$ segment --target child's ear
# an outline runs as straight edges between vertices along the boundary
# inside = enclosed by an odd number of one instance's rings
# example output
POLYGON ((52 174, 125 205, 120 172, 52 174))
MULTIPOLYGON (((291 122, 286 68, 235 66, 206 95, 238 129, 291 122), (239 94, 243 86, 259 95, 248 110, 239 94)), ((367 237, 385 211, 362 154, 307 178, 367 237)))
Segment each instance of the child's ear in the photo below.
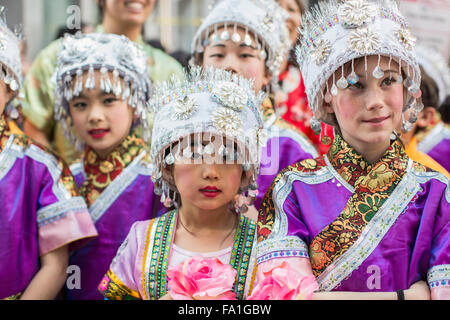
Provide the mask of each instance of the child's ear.
POLYGON ((262 78, 262 83, 263 87, 264 87, 270 84, 270 83, 272 76, 272 75, 267 66, 265 66, 265 70, 263 80, 262 78))
POLYGON ((11 101, 14 96, 15 92, 10 89, 9 85, 6 85, 6 97, 5 101, 11 101))
POLYGON ((175 184, 174 178, 173 175, 173 165, 166 165, 166 166, 162 168, 162 178, 167 181, 173 184, 175 184))
POLYGON ((417 122, 418 127, 422 128, 426 128, 429 124, 430 125, 434 124, 436 113, 436 109, 432 107, 426 107, 419 113, 418 118, 416 124, 417 122))
POLYGON ((250 180, 252 176, 252 170, 244 171, 244 169, 242 173, 240 187, 242 188, 248 186, 250 182, 250 180))
POLYGON ((327 113, 332 114, 334 113, 334 110, 332 106, 332 99, 330 94, 328 93, 326 93, 323 100, 322 105, 323 103, 323 108, 327 113))

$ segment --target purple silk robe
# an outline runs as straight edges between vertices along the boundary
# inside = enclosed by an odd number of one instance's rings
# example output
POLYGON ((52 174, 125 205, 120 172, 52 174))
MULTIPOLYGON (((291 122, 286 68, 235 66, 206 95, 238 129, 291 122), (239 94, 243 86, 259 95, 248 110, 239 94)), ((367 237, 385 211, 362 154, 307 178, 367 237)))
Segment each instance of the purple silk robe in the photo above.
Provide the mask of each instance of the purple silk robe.
POLYGON ((418 144, 417 149, 422 152, 427 154, 442 166, 450 173, 450 128, 441 122, 433 128, 418 144))
POLYGON ((261 162, 259 175, 257 181, 259 187, 257 196, 254 204, 256 209, 260 210, 261 201, 277 174, 286 167, 302 160, 314 158, 318 156, 318 152, 306 136, 297 130, 287 127, 285 122, 280 120, 276 120, 276 115, 274 114, 265 121, 265 125, 268 132, 268 136, 267 145, 262 148, 261 162))
MULTIPOLYGON (((97 229, 99 236, 80 250, 76 251, 70 258, 70 264, 79 266, 81 273, 81 289, 70 289, 66 287, 66 299, 103 300, 103 296, 99 292, 97 287, 103 276, 107 271, 119 247, 126 237, 133 223, 137 221, 146 220, 159 216, 168 210, 159 202, 159 197, 154 194, 154 186, 151 179, 152 165, 142 160, 144 153, 142 152, 135 160, 126 167, 120 175, 115 178, 90 207, 89 211, 97 229)), ((82 162, 77 162, 70 167, 78 186, 81 186, 85 178, 82 162)))
MULTIPOLYGON (((427 279, 432 293, 432 298, 449 298, 450 282, 450 191, 448 179, 440 173, 420 170, 409 160, 407 172, 388 199, 364 228, 357 241, 345 252, 330 264, 317 278, 320 291, 390 291, 408 289, 414 282, 427 279)), ((286 170, 270 191, 270 195, 273 200, 273 216, 269 219, 261 219, 258 223, 258 236, 261 237, 257 249, 258 269, 267 269, 267 266, 278 264, 282 261, 301 261, 296 265, 311 268, 310 260, 311 244, 314 238, 335 220, 345 207, 354 190, 336 171, 326 157, 326 165, 309 172, 300 172, 294 169, 286 170)), ((314 162, 308 160, 303 166, 315 166, 314 162)), ((312 274, 310 270, 301 270, 306 274, 312 274)))
POLYGON ((97 235, 96 231, 83 198, 76 195, 75 184, 66 165, 58 159, 31 142, 24 136, 10 135, 8 140, 2 140, 0 156, 0 300, 23 292, 40 268, 39 257, 67 244, 78 247, 89 238, 97 235))

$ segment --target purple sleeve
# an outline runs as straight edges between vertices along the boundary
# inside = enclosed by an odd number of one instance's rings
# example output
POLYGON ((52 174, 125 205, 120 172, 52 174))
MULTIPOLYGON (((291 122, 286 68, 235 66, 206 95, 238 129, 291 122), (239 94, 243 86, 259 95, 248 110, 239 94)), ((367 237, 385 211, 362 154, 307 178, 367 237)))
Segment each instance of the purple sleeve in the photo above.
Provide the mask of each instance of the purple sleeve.
POLYGON ((39 179, 40 190, 38 200, 38 207, 37 216, 39 232, 39 246, 41 255, 45 254, 64 245, 71 244, 71 248, 78 247, 88 239, 97 236, 97 232, 89 213, 83 198, 78 195, 77 188, 69 169, 63 161, 56 158, 39 149, 35 145, 25 152, 29 157, 33 159, 34 172, 40 172, 39 179))
POLYGON ((450 208, 449 201, 450 195, 449 186, 447 185, 446 189, 443 193, 440 205, 437 211, 434 227, 430 262, 427 278, 431 291, 432 299, 450 299, 450 208))

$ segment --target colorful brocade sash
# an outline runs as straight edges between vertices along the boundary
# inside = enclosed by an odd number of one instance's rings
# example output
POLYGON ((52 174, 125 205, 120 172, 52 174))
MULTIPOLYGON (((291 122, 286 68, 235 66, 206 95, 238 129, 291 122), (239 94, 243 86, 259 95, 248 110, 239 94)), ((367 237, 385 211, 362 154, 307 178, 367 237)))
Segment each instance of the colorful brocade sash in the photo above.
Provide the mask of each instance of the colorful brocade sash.
MULTIPOLYGON (((322 230, 318 235, 314 237, 309 245, 309 255, 314 274, 317 278, 325 269, 348 250, 358 239, 364 228, 380 209, 405 175, 409 160, 400 142, 395 139, 380 160, 373 164, 369 163, 340 137, 337 133, 335 139, 328 152, 327 157, 333 167, 344 180, 355 189, 343 210, 334 221, 322 230)), ((318 158, 305 160, 285 168, 274 180, 263 200, 258 218, 258 242, 268 239, 273 230, 275 219, 275 205, 273 197, 273 191, 275 186, 282 178, 286 172, 316 172, 327 166, 324 156, 318 158)))
POLYGON ((130 135, 118 146, 110 153, 106 159, 100 159, 93 149, 87 147, 84 156, 83 162, 84 168, 87 178, 83 183, 79 191, 86 201, 89 208, 99 196, 109 185, 116 177, 120 175, 127 166, 138 156, 145 145, 143 140, 133 135, 130 135))
POLYGON ((344 209, 334 221, 326 227, 312 240, 309 250, 313 272, 317 277, 331 264, 351 247, 358 239, 364 228, 384 204, 402 179, 405 174, 408 163, 408 158, 400 142, 396 140, 391 144, 380 160, 373 164, 369 163, 338 135, 327 153, 331 164, 338 173, 349 185, 353 186, 355 190, 349 199, 344 209))
MULTIPOLYGON (((157 219, 155 222, 156 226, 148 228, 156 230, 153 239, 153 246, 150 251, 144 254, 144 261, 145 265, 143 277, 143 282, 144 294, 149 296, 144 296, 144 299, 159 299, 167 293, 167 280, 166 273, 176 226, 177 210, 173 210, 157 219)), ((256 228, 255 224, 249 219, 241 215, 237 229, 234 237, 232 250, 229 264, 237 271, 236 280, 233 289, 238 299, 243 299, 245 290, 245 285, 249 270, 250 257, 252 252, 256 228)))

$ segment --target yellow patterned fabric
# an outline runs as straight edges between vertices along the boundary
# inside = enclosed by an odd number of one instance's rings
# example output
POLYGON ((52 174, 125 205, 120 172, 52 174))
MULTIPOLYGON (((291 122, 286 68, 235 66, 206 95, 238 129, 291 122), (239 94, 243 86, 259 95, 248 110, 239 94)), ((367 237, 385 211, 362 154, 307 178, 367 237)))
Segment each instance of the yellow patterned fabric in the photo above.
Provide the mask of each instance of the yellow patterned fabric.
POLYGON ((120 281, 110 269, 107 273, 102 279, 98 288, 101 293, 109 300, 136 300, 141 299, 139 293, 130 289, 120 281))
POLYGON ((411 140, 407 146, 406 146, 405 150, 408 156, 414 161, 421 163, 421 164, 443 174, 449 179, 450 179, 450 175, 448 171, 432 158, 426 154, 422 152, 420 152, 417 148, 417 139, 414 135, 411 140))
POLYGON ((14 139, 13 143, 16 145, 24 148, 32 144, 50 154, 56 159, 58 163, 58 167, 61 168, 60 183, 69 191, 70 195, 74 197, 79 196, 78 189, 74 179, 69 168, 66 163, 51 150, 35 142, 31 139, 25 135, 21 134, 14 134, 10 129, 5 116, 3 114, 0 118, 0 152, 3 150, 11 135, 14 135, 14 139))
POLYGON ((144 149, 145 145, 143 140, 133 135, 130 135, 108 155, 107 159, 101 159, 93 149, 89 147, 86 149, 83 161, 85 171, 87 178, 83 183, 80 189, 80 193, 85 199, 89 208, 98 197, 109 185, 136 157, 144 149))
POLYGON ((22 294, 23 293, 20 293, 13 295, 3 299, 4 300, 19 300, 19 299, 22 294))

